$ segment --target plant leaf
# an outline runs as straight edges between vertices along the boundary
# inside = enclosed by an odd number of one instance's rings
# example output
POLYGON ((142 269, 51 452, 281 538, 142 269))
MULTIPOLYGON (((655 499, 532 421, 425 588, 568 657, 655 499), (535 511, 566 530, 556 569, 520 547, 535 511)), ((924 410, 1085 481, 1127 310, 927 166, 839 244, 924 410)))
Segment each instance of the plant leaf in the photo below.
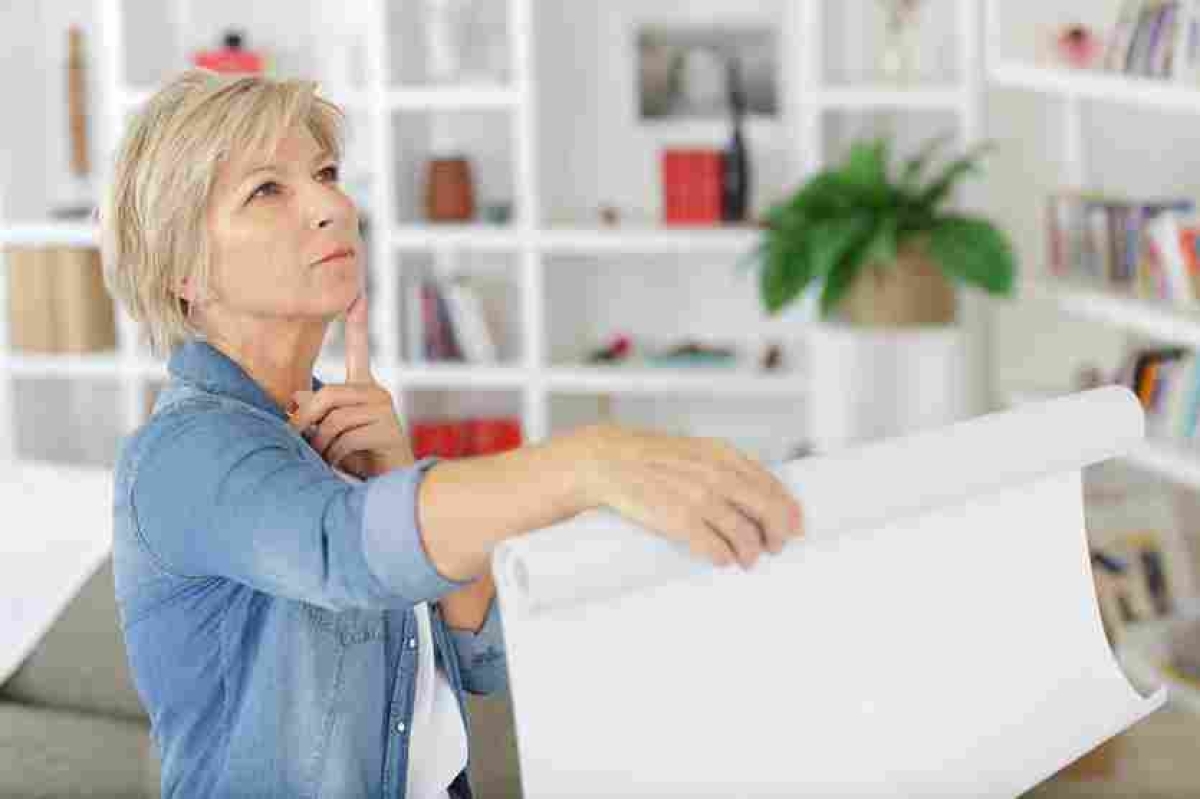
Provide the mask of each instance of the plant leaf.
POLYGON ((837 268, 831 271, 826 277, 820 299, 821 315, 827 315, 832 312, 853 284, 863 266, 864 262, 860 259, 848 259, 837 268))
POLYGON ((856 142, 851 148, 849 155, 838 173, 858 204, 865 204, 873 208, 886 204, 892 188, 889 183, 887 174, 888 158, 888 141, 883 137, 872 140, 856 142))
POLYGON ((921 174, 938 150, 954 137, 953 133, 948 132, 929 140, 918 153, 907 159, 899 181, 900 188, 905 191, 915 192, 921 174))
POLYGON ((791 302, 801 293, 812 278, 811 264, 802 246, 793 240, 769 239, 763 245, 763 267, 759 276, 759 288, 761 300, 768 314, 775 314, 791 302))
POLYGON ((897 260, 899 225, 899 219, 896 213, 887 213, 880 217, 872 235, 866 243, 864 250, 857 255, 865 264, 871 264, 884 268, 891 266, 897 260))
POLYGON ((944 271, 966 283, 980 287, 993 294, 1008 295, 1012 292, 1015 270, 1015 257, 1006 235, 989 221, 977 217, 962 215, 949 215, 941 219, 930 229, 929 252, 944 271))
POLYGON ((918 196, 917 201, 920 205, 932 211, 947 196, 959 179, 976 168, 978 159, 983 155, 985 151, 993 147, 992 142, 985 142, 978 145, 966 154, 949 164, 936 179, 931 182, 918 196))

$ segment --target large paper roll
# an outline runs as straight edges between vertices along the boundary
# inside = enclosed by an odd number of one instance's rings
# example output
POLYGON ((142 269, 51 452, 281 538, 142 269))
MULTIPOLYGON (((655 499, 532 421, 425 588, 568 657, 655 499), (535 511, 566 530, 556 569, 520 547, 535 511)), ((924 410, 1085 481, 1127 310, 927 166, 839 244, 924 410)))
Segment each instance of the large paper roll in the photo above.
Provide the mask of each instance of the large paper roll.
MULTIPOLYGON (((898 438, 893 438, 832 455, 793 461, 772 469, 802 503, 806 541, 824 540, 854 529, 923 512, 1054 473, 1069 471, 1122 454, 1144 436, 1144 413, 1136 396, 1123 387, 1109 386, 898 438)), ((500 545, 494 556, 496 577, 508 587, 509 600, 527 612, 567 603, 594 601, 663 582, 713 570, 681 547, 607 510, 596 510, 500 545)), ((782 557, 802 557, 802 548, 793 545, 782 557)))
POLYGON ((525 797, 612 796, 1014 797, 1163 704, 1165 690, 1143 698, 1121 673, 1105 637, 1096 603, 1082 505, 1081 468, 1126 453, 1144 435, 1143 409, 1125 388, 1105 387, 842 452, 785 463, 776 472, 802 501, 807 535, 749 570, 710 567, 677 546, 612 514, 596 511, 506 543, 493 556, 504 628, 523 786, 525 797))

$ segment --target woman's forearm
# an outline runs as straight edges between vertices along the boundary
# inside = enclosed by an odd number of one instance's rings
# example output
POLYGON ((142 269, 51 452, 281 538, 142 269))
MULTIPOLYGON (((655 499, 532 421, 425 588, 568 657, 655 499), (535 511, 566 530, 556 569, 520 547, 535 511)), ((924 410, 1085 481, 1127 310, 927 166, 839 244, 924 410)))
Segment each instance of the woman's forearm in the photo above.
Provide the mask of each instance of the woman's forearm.
POLYGON ((587 500, 582 486, 589 453, 584 430, 495 455, 448 460, 439 463, 425 474, 418 493, 418 521, 426 551, 436 569, 445 577, 456 580, 471 580, 486 572, 491 551, 502 540, 561 521, 587 509, 587 500))

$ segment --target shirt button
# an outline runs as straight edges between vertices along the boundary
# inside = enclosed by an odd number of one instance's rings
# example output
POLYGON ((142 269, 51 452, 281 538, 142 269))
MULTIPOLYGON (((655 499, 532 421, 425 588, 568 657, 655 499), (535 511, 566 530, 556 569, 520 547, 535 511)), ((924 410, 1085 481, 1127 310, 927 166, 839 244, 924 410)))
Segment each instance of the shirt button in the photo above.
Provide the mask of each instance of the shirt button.
POLYGON ((408 641, 408 645, 410 649, 415 648, 417 642, 415 637, 411 637, 408 641))
POLYGON ((399 722, 396 726, 396 731, 399 733, 403 733, 406 728, 405 722, 399 722))

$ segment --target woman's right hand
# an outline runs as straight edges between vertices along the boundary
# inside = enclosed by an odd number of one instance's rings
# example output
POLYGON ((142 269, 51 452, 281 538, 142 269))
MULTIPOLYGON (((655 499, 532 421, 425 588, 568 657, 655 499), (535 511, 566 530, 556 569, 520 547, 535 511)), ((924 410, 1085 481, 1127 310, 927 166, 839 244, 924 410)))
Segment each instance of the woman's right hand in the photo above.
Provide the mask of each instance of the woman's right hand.
POLYGON ((799 503, 784 484, 762 465, 721 439, 680 436, 601 423, 576 432, 586 454, 579 465, 584 507, 605 506, 653 531, 686 544, 693 553, 723 567, 736 562, 749 569, 764 550, 778 555, 787 541, 802 534, 802 515, 799 503))

